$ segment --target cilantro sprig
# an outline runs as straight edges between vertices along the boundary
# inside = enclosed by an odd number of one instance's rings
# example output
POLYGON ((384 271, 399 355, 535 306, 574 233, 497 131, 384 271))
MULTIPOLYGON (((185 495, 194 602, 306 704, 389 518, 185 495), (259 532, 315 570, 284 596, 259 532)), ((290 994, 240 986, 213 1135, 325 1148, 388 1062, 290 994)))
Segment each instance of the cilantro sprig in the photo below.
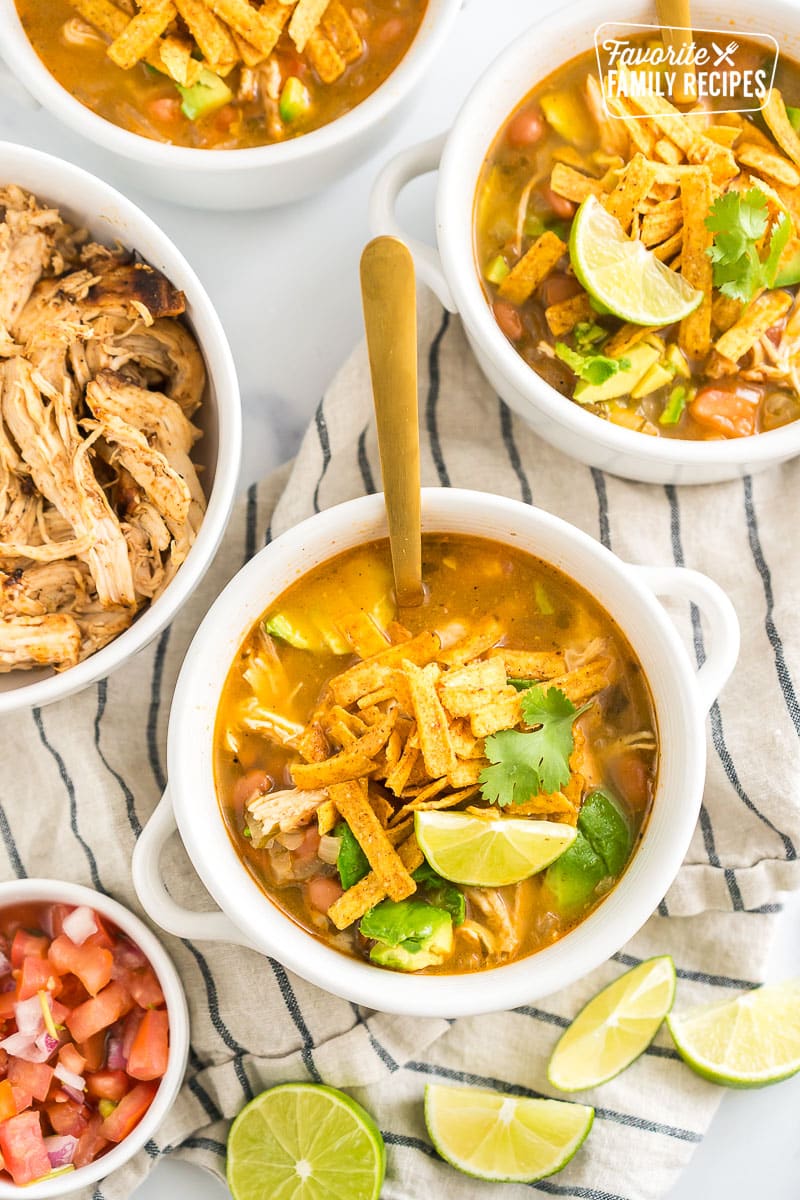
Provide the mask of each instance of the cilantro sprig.
POLYGON ((768 223, 768 198, 761 189, 755 187, 744 193, 728 191, 716 199, 705 222, 706 226, 714 235, 713 243, 706 251, 713 265, 713 284, 721 293, 734 299, 749 302, 759 289, 772 287, 775 282, 779 260, 792 231, 792 222, 786 213, 782 211, 773 223, 765 257, 759 255, 758 244, 766 232, 768 223))
POLYGON ((588 707, 577 708, 560 688, 550 687, 546 693, 540 685, 527 687, 521 703, 523 718, 532 731, 503 730, 487 738, 485 744, 485 754, 493 765, 484 769, 479 778, 483 797, 489 802, 504 806, 523 802, 541 792, 549 793, 557 791, 567 783, 570 775, 569 758, 574 748, 573 723, 588 707))
POLYGON ((595 386, 602 384, 619 371, 628 369, 630 365, 630 360, 624 357, 618 359, 609 357, 602 354, 584 353, 572 349, 563 342, 556 342, 555 347, 555 352, 579 378, 595 386))

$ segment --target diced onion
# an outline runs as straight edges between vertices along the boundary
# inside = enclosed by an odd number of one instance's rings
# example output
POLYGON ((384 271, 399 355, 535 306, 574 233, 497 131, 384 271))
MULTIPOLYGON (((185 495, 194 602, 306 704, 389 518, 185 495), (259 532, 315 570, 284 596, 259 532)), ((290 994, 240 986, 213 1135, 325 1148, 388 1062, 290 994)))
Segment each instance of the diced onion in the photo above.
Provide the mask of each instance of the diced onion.
POLYGON ((127 1065, 127 1059, 123 1050, 123 1043, 121 1038, 112 1036, 108 1039, 107 1048, 106 1063, 109 1070, 124 1070, 127 1065))
POLYGON ((292 832, 282 833, 277 835, 275 840, 277 841, 289 851, 293 851, 299 848, 304 839, 305 835, 304 831, 294 831, 292 832))
POLYGON ((10 974, 12 969, 10 961, 5 954, 0 951, 0 978, 10 974))
POLYGON ((335 865, 337 861, 341 845, 341 838, 330 835, 323 835, 320 839, 319 847, 317 852, 319 859, 328 864, 335 865))
POLYGON ((43 1138, 45 1149, 49 1157, 51 1166, 54 1170, 72 1164, 78 1144, 78 1139, 72 1135, 54 1135, 43 1138))
POLYGON ((54 1074, 62 1083, 79 1092, 82 1092, 86 1086, 85 1080, 82 1076, 75 1073, 66 1068, 60 1061, 54 1068, 54 1074))
POLYGON ((37 1039, 32 1036, 17 1032, 0 1041, 0 1049, 4 1049, 9 1056, 15 1057, 31 1063, 41 1063, 46 1062, 52 1052, 47 1050, 45 1045, 40 1046, 37 1039))
POLYGON ((65 935, 76 945, 81 945, 94 933, 99 929, 94 912, 88 906, 78 906, 62 921, 62 928, 65 935))
POLYGON ((72 1100, 81 1106, 85 1100, 85 1096, 82 1090, 72 1088, 70 1085, 64 1084, 62 1086, 65 1094, 72 1100))
POLYGON ((14 1016, 18 1033, 35 1038, 44 1029, 45 1025, 40 999, 38 993, 26 1000, 17 1002, 14 1006, 14 1016))

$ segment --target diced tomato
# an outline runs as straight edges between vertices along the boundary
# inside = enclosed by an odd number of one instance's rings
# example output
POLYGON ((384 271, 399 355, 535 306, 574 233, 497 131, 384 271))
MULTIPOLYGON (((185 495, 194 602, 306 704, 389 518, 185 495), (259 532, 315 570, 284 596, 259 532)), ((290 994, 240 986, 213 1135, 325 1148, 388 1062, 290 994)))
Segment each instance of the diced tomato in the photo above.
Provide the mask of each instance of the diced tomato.
POLYGON ((164 1004, 164 995, 153 968, 149 964, 138 970, 124 972, 120 981, 139 1006, 145 1009, 156 1008, 164 1004))
POLYGON ((49 997, 49 1006, 54 1023, 58 1026, 63 1026, 68 1015, 71 1010, 57 999, 49 997))
POLYGON ((0 1121, 4 1121, 15 1115, 17 1111, 12 1084, 7 1078, 0 1083, 0 1121))
POLYGON ((25 1000, 36 996, 39 991, 44 990, 54 995, 59 994, 61 990, 60 981, 57 977, 51 964, 47 958, 42 958, 29 956, 24 959, 18 981, 17 994, 18 1000, 25 1000))
POLYGON ((99 1071, 87 1074, 86 1079, 87 1092, 92 1098, 117 1101, 121 1100, 131 1086, 130 1081, 125 1071, 121 1070, 112 1070, 107 1068, 99 1071))
POLYGON ((755 433, 755 428, 759 396, 758 390, 752 387, 740 386, 734 389, 716 386, 707 386, 698 390, 694 399, 689 406, 690 415, 699 424, 726 438, 749 436, 755 433))
POLYGON ((86 1059, 80 1054, 78 1050, 73 1044, 68 1042, 61 1046, 58 1056, 60 1063, 68 1070, 78 1075, 83 1075, 86 1068, 86 1059))
POLYGON ((16 1185, 25 1185, 31 1183, 49 1173, 51 1168, 50 1161, 44 1143, 38 1113, 25 1112, 11 1118, 0 1125, 0 1148, 5 1166, 16 1185))
POLYGON ((74 944, 66 935, 61 935, 51 943, 48 953, 48 958, 53 968, 59 975, 72 974, 78 978, 91 996, 95 996, 110 982, 113 959, 111 952, 104 947, 87 942, 79 946, 74 944))
POLYGON ((642 812, 648 804, 650 792, 650 775, 646 765, 639 754, 634 751, 630 751, 621 755, 612 761, 609 768, 612 780, 618 792, 634 811, 642 812))
POLYGON ((5 1079, 7 1075, 9 1057, 7 1052, 4 1048, 0 1048, 0 1079, 5 1079))
POLYGON ((0 993, 0 1021, 4 1021, 10 1019, 14 1014, 14 1008, 17 998, 16 991, 0 993))
POLYGON ((104 1065, 106 1049, 106 1031, 102 1030, 82 1042, 78 1042, 78 1050, 85 1061, 85 1069, 89 1071, 98 1070, 104 1065))
POLYGON ((101 947, 108 950, 113 951, 115 940, 114 936, 101 916, 97 912, 93 910, 93 914, 97 925, 97 930, 87 938, 85 945, 92 945, 101 947))
POLYGON ((126 1018, 123 1026, 122 1045, 122 1054, 126 1061, 129 1057, 132 1045, 144 1014, 138 1009, 134 1009, 126 1018))
POLYGON ((164 123, 172 123, 181 115, 181 111, 180 107, 181 103, 180 99, 169 97, 158 97, 147 102, 147 109, 150 115, 155 119, 164 123))
POLYGON ((98 1157, 108 1144, 108 1140, 100 1135, 100 1128, 102 1124, 102 1119, 98 1113, 93 1113, 84 1132, 79 1138, 73 1159, 73 1163, 76 1169, 86 1165, 98 1157))
POLYGON ((79 1137, 87 1130, 91 1113, 86 1106, 70 1099, 64 1102, 48 1104, 44 1110, 54 1133, 62 1135, 67 1134, 72 1136, 79 1137))
POLYGON ((72 975, 67 975, 62 978, 62 990, 60 993, 60 1000, 70 1008, 75 1008, 82 1004, 89 998, 89 994, 86 989, 78 978, 72 975))
POLYGON ((35 1100, 42 1101, 46 1099, 54 1073, 53 1068, 46 1063, 30 1063, 18 1058, 11 1058, 8 1073, 8 1080, 30 1094, 35 1100))
POLYGON ((132 1000, 126 989, 118 981, 112 981, 96 996, 91 998, 74 1010, 66 1020, 66 1025, 76 1042, 81 1043, 115 1022, 132 1007, 132 1000))
POLYGON ((33 1102, 33 1096, 23 1088, 12 1083, 12 1092, 17 1113, 21 1113, 30 1107, 33 1102))
POLYGON ((120 1102, 111 1114, 105 1119, 100 1127, 100 1134, 110 1141, 120 1142, 135 1128, 150 1106, 158 1090, 158 1084, 154 1082, 143 1082, 134 1086, 120 1102))
POLYGON ((146 1012, 139 1027, 130 1052, 127 1065, 127 1073, 133 1078, 146 1081, 160 1079, 166 1071, 169 1053, 168 1032, 168 1014, 164 1008, 146 1012))
POLYGON ((31 932, 21 928, 15 932, 11 947, 11 963, 13 968, 17 969, 21 967, 26 957, 36 957, 43 958, 47 955, 49 940, 44 934, 31 932))
POLYGON ((50 910, 50 926, 52 929, 54 938, 63 933, 63 920, 74 911, 74 906, 63 904, 53 904, 50 910))

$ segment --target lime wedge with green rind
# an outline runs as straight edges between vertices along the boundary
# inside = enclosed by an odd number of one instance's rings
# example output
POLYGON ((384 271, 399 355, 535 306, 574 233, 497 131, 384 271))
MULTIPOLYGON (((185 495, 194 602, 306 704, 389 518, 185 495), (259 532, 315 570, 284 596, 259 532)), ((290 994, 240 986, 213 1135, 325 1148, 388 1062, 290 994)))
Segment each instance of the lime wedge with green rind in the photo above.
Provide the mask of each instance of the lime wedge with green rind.
POLYGON ((301 1200, 378 1200, 385 1174, 386 1154, 380 1131, 368 1113, 347 1095, 325 1085, 289 1082, 261 1093, 241 1111, 231 1126, 227 1146, 227 1183, 235 1200, 301 1200))
POLYGON ((531 1183, 562 1170, 573 1157, 588 1135, 595 1115, 593 1107, 562 1101, 519 1097, 488 1090, 431 1084, 425 1089, 425 1120, 429 1135, 439 1155, 461 1172, 486 1181, 531 1183))
POLYGON ((573 221, 569 244, 570 259, 576 276, 591 298, 619 318, 632 324, 659 328, 682 320, 698 307, 703 298, 703 293, 689 285, 683 277, 666 266, 638 240, 629 238, 616 218, 603 207, 594 195, 589 195, 581 205, 573 221))
POLYGON ((613 1078, 635 1061, 651 1043, 672 1006, 677 978, 671 956, 661 956, 644 961, 615 980, 592 998, 562 1035, 551 1057, 548 1068, 548 1078, 552 1085, 565 1092, 582 1091, 599 1085, 613 1078))
POLYGON ((481 887, 500 887, 516 883, 549 866, 574 842, 576 834, 572 826, 556 822, 506 817, 484 817, 458 812, 431 811, 418 811, 415 815, 415 833, 419 846, 427 861, 439 875, 453 883, 481 887))
POLYGON ((731 999, 668 1016, 667 1024, 679 1054, 694 1071, 709 1080, 724 1086, 739 1088, 757 1088, 784 1080, 800 1071, 800 979, 762 986, 731 999))

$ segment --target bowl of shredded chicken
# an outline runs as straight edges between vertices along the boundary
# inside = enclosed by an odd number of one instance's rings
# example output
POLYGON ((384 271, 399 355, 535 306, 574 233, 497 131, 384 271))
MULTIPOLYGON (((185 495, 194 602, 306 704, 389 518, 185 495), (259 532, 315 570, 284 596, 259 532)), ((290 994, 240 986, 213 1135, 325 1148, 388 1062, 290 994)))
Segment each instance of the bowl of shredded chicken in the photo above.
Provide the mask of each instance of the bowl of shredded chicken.
MULTIPOLYGON (((144 614, 152 614, 192 555, 207 516, 209 482, 221 483, 226 494, 217 504, 213 544, 203 554, 207 566, 227 517, 233 485, 207 446, 200 466, 201 421, 210 390, 220 399, 187 314, 187 295, 172 279, 109 231, 102 238, 23 186, 0 181, 0 673, 8 677, 0 701, 9 699, 9 685, 24 686, 29 678, 44 682, 73 671, 139 625, 144 614)), ((25 702, 42 703, 65 693, 52 686, 46 695, 33 695, 25 702)), ((75 172, 123 203, 128 203, 83 172, 75 172)), ((180 597, 163 611, 161 624, 172 615, 180 597)), ((214 440, 219 442, 219 411, 212 422, 214 440)), ((229 387, 239 420, 235 377, 229 387)), ((158 630, 151 624, 145 632, 146 640, 158 630)))

